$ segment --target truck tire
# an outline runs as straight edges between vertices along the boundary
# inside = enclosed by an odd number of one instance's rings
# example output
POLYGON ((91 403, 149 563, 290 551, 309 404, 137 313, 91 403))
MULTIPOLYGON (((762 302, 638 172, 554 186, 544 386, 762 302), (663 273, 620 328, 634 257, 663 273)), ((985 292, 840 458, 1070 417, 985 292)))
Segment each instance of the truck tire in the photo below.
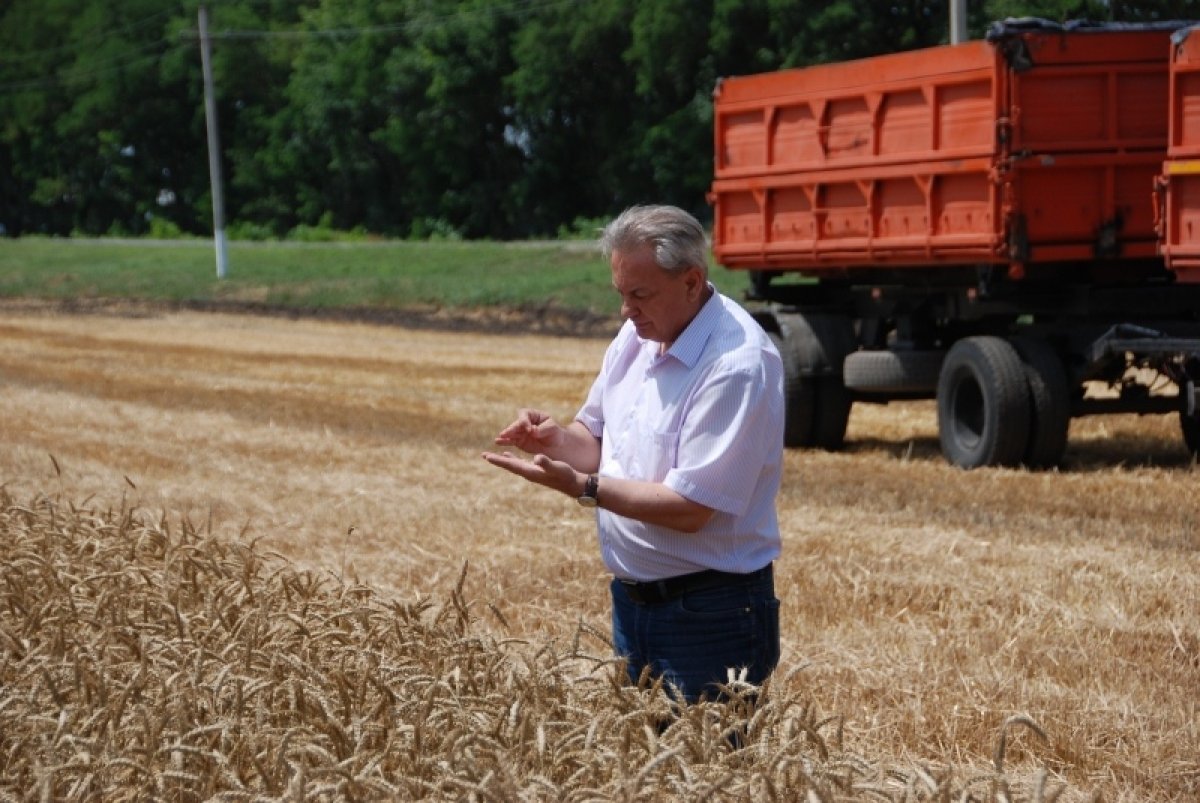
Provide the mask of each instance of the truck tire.
POLYGON ((1200 455, 1200 412, 1190 415, 1186 411, 1181 409, 1179 414, 1182 433, 1185 443, 1191 454, 1195 457, 1200 455))
POLYGON ((937 395, 938 428, 942 452, 949 462, 965 469, 989 466, 1013 466, 1020 462, 1026 451, 1029 436, 1031 409, 1025 368, 1013 346, 1001 338, 989 336, 974 336, 957 341, 948 352, 940 373, 937 395))
POLYGON ((778 316, 784 338, 795 357, 801 377, 812 387, 811 420, 806 442, 800 445, 833 451, 843 447, 847 424, 853 400, 842 379, 843 363, 846 355, 857 346, 852 322, 848 316, 832 314, 787 314, 778 316))
POLYGON ((768 335, 780 353, 783 365, 785 408, 784 446, 791 448, 812 446, 813 412, 814 408, 815 388, 811 377, 806 377, 801 375, 799 362, 790 343, 779 334, 773 331, 768 331, 768 335))
POLYGON ((816 388, 815 411, 812 440, 815 447, 829 451, 836 451, 844 447, 846 430, 853 401, 851 395, 839 377, 826 376, 818 379, 816 388))
POLYGON ((944 351, 882 351, 857 351, 846 355, 843 367, 843 377, 845 386, 855 391, 869 393, 935 393, 940 371, 945 355, 944 351))
POLYGON ((1011 342, 1024 364, 1031 408, 1030 433, 1022 461, 1029 468, 1049 468, 1058 465, 1066 448, 1070 419, 1070 392, 1064 364, 1050 344, 1043 340, 1023 336, 1013 338, 1011 342))

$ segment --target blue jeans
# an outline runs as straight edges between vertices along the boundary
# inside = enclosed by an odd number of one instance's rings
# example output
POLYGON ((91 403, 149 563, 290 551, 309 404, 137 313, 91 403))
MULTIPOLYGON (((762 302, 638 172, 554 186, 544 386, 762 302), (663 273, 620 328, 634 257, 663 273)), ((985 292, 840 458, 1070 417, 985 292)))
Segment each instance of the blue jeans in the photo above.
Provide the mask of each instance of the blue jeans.
POLYGON ((780 654, 779 600, 775 597, 772 572, 769 568, 740 579, 687 594, 661 603, 640 605, 634 602, 618 579, 611 582, 614 649, 618 655, 626 658, 630 683, 637 683, 644 667, 649 666, 651 673, 678 687, 689 702, 719 697, 717 685, 727 683, 729 669, 747 669, 745 681, 760 685, 777 665, 780 654))

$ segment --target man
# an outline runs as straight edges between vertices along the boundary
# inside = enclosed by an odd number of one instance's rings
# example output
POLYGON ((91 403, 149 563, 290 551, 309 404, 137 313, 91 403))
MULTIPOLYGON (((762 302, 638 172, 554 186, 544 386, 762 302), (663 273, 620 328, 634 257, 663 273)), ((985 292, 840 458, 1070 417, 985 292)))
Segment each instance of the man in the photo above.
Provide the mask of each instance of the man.
POLYGON ((611 585, 614 644, 635 683, 645 667, 678 688, 688 701, 716 697, 732 674, 757 685, 771 673, 779 658, 778 600, 774 596, 772 565, 781 548, 774 501, 780 483, 784 418, 783 370, 779 354, 756 322, 737 304, 717 292, 707 277, 707 243, 703 229, 693 216, 672 206, 630 207, 605 228, 601 241, 626 321, 609 347, 586 401, 573 422, 562 426, 540 410, 523 409, 494 441, 534 455, 530 461, 507 452, 483 454, 487 462, 577 499, 595 510, 602 558, 614 577, 611 585))

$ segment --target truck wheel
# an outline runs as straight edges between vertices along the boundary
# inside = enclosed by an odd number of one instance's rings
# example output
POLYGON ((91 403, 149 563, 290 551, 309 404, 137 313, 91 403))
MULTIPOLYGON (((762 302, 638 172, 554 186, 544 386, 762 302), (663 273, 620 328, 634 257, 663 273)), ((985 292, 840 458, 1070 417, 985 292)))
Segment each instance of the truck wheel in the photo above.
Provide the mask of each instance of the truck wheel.
POLYGON ((785 423, 785 445, 789 447, 811 447, 835 451, 843 445, 852 399, 841 380, 842 363, 846 354, 856 346, 853 325, 847 316, 824 315, 777 314, 774 319, 779 329, 778 333, 767 330, 785 362, 785 401, 787 408, 785 423))
POLYGON ((815 390, 811 377, 803 377, 794 351, 781 335, 774 332, 767 333, 781 355, 783 367, 785 402, 785 415, 784 446, 791 448, 805 447, 812 445, 813 417, 815 390))
POLYGON ((936 391, 940 371, 945 355, 945 351, 857 351, 847 355, 844 362, 843 374, 846 387, 862 392, 893 393, 932 393, 936 391))
POLYGON ((853 401, 850 394, 839 377, 820 377, 817 382, 815 397, 815 415, 813 425, 813 446, 835 452, 844 446, 846 430, 853 401))
POLYGON ((976 336, 957 341, 948 352, 940 373, 937 395, 938 425, 942 452, 949 462, 966 469, 988 466, 1009 466, 1018 464, 1025 453, 1029 436, 1031 407, 1025 369, 1017 352, 1008 342, 998 337, 976 336))
POLYGON ((1180 422, 1184 440, 1187 447, 1193 456, 1200 456, 1200 412, 1190 415, 1184 410, 1180 410, 1180 422))
POLYGON ((1029 337, 1016 337, 1011 341, 1024 365, 1031 407, 1030 433, 1022 462, 1032 468, 1049 468, 1058 464, 1066 447, 1070 418, 1070 392, 1065 368, 1057 353, 1046 341, 1029 337))
POLYGON ((812 385, 811 421, 808 441, 802 445, 833 451, 842 448, 853 399, 842 380, 843 363, 847 354, 857 346, 852 322, 848 316, 828 314, 790 314, 778 316, 784 335, 797 360, 797 364, 804 381, 812 385))

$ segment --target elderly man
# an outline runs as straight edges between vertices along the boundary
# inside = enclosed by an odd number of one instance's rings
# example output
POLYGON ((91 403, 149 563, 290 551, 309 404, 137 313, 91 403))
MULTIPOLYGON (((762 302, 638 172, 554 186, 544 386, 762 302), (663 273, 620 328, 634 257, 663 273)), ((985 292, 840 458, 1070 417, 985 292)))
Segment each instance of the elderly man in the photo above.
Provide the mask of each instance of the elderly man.
POLYGON ((601 239, 626 321, 611 344, 584 405, 571 423, 563 426, 541 411, 525 409, 494 440, 533 455, 532 461, 507 452, 482 455, 489 463, 570 496, 595 512, 602 558, 614 577, 611 586, 614 643, 635 683, 645 667, 679 689, 688 701, 716 697, 731 675, 758 684, 767 678, 779 659, 779 603, 774 594, 772 563, 781 552, 775 501, 780 482, 784 418, 783 372, 780 356, 765 333, 741 307, 716 291, 708 280, 706 235, 696 218, 670 206, 638 206, 628 209, 606 227, 601 239))

